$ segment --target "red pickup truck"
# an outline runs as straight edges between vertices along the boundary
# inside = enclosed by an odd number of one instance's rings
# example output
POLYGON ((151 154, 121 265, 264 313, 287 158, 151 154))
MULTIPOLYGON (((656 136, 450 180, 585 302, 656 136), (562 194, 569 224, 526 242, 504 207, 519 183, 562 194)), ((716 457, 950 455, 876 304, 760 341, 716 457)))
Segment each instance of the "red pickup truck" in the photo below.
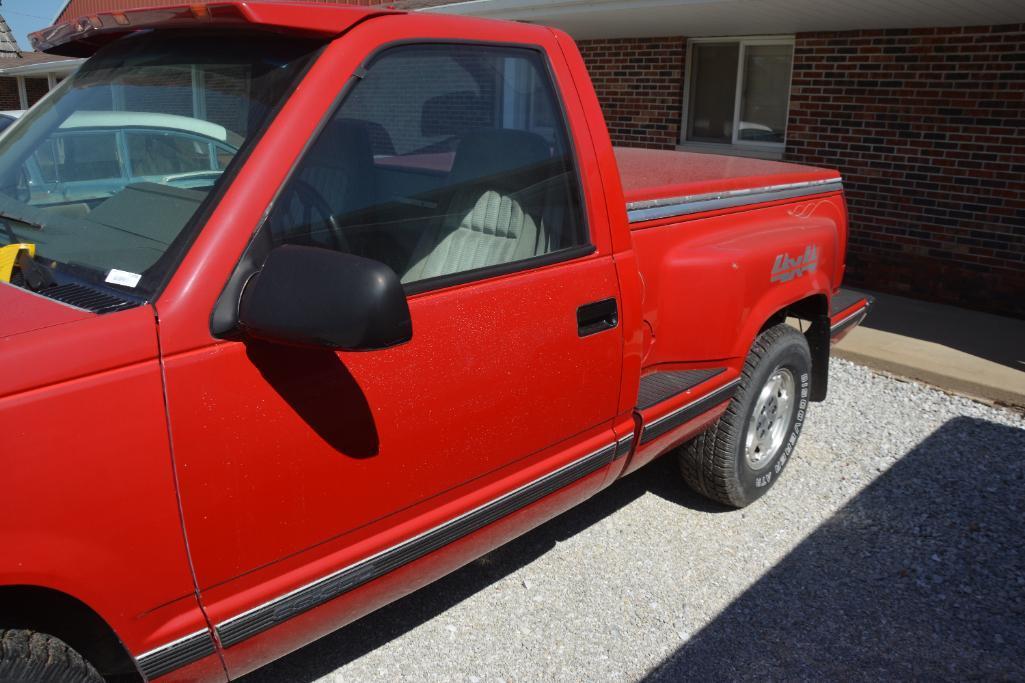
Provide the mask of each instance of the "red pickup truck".
POLYGON ((871 301, 842 289, 847 220, 840 176, 835 171, 739 158, 613 148, 583 61, 567 34, 533 25, 320 4, 218 2, 93 15, 34 34, 34 45, 55 54, 89 56, 83 67, 0 136, 0 544, 0 680, 156 679, 212 681, 238 677, 436 579, 551 518, 666 452, 679 457, 683 482, 724 505, 746 506, 773 486, 793 453, 809 404, 826 396, 830 344, 862 320, 871 301))

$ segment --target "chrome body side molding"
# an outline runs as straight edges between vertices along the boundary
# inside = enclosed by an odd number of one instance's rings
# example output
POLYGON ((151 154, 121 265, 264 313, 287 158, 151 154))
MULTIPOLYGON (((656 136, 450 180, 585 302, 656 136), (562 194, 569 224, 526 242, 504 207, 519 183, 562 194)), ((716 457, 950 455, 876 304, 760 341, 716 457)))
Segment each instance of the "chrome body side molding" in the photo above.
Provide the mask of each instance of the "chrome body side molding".
POLYGON ((147 679, 157 678, 174 670, 185 666, 215 653, 215 646, 209 629, 203 629, 139 655, 135 657, 137 665, 147 679))
POLYGON ((620 442, 613 442, 585 456, 474 509, 398 544, 220 623, 215 627, 223 647, 231 647, 280 623, 342 595, 468 535, 539 500, 611 463, 621 449, 620 442))

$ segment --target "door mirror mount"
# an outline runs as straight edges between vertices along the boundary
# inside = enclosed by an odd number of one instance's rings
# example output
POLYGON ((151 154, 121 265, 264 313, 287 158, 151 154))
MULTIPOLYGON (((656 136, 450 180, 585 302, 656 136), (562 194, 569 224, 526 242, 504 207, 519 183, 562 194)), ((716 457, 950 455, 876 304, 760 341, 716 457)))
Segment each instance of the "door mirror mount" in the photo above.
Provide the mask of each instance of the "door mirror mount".
POLYGON ((405 293, 397 275, 387 266, 379 262, 353 255, 316 247, 285 245, 271 250, 261 270, 248 280, 240 297, 238 315, 240 327, 247 336, 267 341, 301 346, 353 351, 383 349, 409 341, 412 337, 412 327, 405 293))

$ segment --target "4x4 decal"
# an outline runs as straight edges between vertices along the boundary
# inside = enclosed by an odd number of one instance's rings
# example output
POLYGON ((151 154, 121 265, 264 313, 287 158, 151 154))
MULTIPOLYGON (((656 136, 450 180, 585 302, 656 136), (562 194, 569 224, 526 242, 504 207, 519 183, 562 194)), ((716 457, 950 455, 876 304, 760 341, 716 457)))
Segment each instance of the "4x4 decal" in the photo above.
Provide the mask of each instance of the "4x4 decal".
POLYGON ((818 261, 818 248, 814 245, 808 245, 800 256, 792 259, 786 251, 776 256, 771 273, 770 282, 787 282, 808 272, 815 272, 818 261))

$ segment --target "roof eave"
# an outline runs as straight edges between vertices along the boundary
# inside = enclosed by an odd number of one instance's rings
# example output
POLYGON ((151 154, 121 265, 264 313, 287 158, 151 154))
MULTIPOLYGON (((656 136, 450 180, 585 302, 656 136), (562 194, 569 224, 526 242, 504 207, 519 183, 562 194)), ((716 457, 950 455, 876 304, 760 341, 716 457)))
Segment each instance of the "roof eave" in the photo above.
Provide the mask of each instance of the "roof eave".
POLYGON ((61 75, 65 75, 74 72, 78 68, 85 59, 77 58, 65 59, 6 67, 0 67, 0 77, 33 76, 50 74, 61 75))

